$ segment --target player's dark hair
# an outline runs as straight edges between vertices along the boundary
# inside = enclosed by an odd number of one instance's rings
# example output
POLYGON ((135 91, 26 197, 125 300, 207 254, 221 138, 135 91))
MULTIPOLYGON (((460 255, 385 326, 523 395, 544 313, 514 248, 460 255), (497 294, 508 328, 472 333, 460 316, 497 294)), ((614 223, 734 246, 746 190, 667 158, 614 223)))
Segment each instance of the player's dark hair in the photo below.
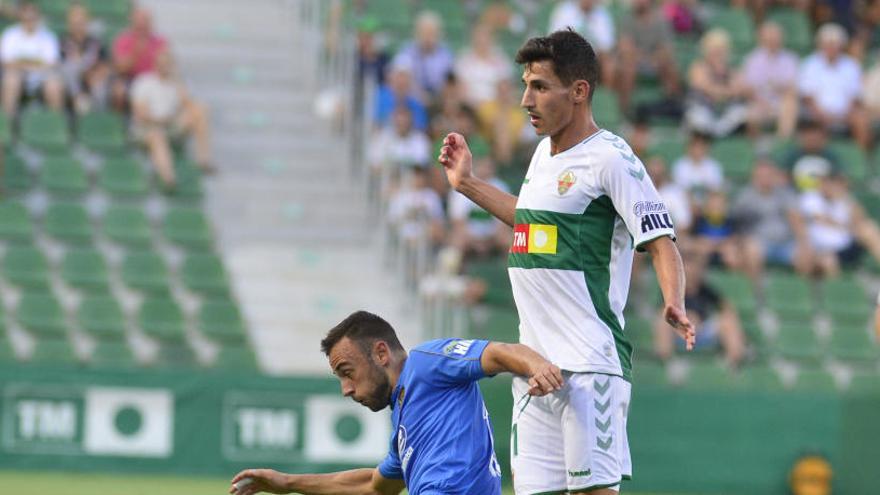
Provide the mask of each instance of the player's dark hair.
POLYGON ((589 98, 591 99, 599 78, 599 61, 591 44, 579 34, 570 28, 554 32, 547 36, 530 38, 518 51, 515 60, 517 64, 524 65, 542 61, 551 61, 554 73, 566 87, 578 80, 586 80, 589 84, 589 98))
POLYGON ((340 340, 347 337, 357 344, 363 350, 365 354, 369 355, 373 345, 377 341, 384 341, 393 352, 400 352, 404 350, 392 326, 385 320, 377 315, 364 311, 357 311, 346 318, 329 331, 325 338, 321 342, 321 349, 324 354, 329 356, 331 350, 340 340))

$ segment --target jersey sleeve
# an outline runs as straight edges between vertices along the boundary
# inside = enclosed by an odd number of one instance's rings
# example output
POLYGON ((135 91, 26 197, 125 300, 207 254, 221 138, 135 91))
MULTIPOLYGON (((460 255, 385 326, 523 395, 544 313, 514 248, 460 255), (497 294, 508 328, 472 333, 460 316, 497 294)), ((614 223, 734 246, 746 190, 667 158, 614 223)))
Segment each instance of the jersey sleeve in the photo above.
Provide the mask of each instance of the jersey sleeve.
POLYGON ((377 468, 383 477, 389 479, 403 479, 404 475, 401 465, 399 456, 395 447, 396 434, 392 439, 390 447, 385 459, 381 462, 377 468))
POLYGON ((610 154, 610 159, 598 167, 597 176, 600 187, 611 200, 617 212, 624 222, 633 240, 633 246, 641 252, 645 243, 663 236, 675 237, 671 216, 665 204, 653 184, 642 163, 628 146, 624 149, 617 149, 615 153, 610 154))
POLYGON ((442 339, 433 341, 413 349, 414 356, 422 379, 439 386, 450 387, 465 383, 474 382, 486 376, 480 361, 482 354, 489 342, 485 340, 442 339))

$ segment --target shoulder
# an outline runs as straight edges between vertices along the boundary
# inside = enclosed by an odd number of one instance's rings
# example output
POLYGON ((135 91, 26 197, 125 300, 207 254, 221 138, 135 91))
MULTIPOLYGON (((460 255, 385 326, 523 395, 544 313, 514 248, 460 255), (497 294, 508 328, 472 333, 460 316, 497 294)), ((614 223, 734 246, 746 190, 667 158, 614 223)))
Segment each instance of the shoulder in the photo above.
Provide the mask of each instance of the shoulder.
POLYGON ((19 24, 15 24, 3 30, 2 37, 7 38, 20 37, 22 33, 22 29, 19 24))
POLYGON ((433 355, 455 357, 460 357, 466 355, 476 340, 457 338, 448 338, 444 339, 438 339, 425 342, 413 348, 412 351, 419 353, 433 355))

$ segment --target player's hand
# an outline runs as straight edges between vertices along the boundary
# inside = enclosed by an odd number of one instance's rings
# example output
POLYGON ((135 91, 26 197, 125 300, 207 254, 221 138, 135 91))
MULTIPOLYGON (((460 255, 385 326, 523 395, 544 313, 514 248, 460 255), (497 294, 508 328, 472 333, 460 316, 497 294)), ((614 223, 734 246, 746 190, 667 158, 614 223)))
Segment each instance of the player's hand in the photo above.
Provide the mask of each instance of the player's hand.
POLYGON ((438 160, 444 168, 449 182, 454 189, 458 190, 462 182, 472 176, 472 155, 464 137, 460 134, 456 133, 450 133, 444 139, 438 160))
POLYGON ((686 341, 686 347, 688 351, 693 350, 696 341, 695 328, 689 319, 684 308, 669 305, 664 308, 664 318, 667 323, 674 328, 679 335, 686 341))
POLYGON ((554 392, 561 389, 564 384, 564 380, 560 368, 548 361, 544 361, 534 366, 528 382, 530 387, 528 393, 532 396, 543 396, 554 392))
POLYGON ((250 495, 261 492, 277 494, 289 493, 288 487, 288 476, 275 470, 267 469, 250 469, 239 472, 231 481, 230 494, 237 495, 250 495))

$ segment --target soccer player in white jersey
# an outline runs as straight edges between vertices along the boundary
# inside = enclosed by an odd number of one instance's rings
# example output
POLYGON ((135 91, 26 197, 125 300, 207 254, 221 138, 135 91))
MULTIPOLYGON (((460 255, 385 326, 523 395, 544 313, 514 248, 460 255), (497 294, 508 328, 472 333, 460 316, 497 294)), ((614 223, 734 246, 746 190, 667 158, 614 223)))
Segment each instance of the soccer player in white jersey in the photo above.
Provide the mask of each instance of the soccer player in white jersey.
POLYGON ((599 74, 596 56, 590 44, 570 30, 528 40, 518 53, 515 61, 524 67, 522 103, 537 134, 546 136, 536 148, 518 197, 502 192, 472 175, 472 157, 464 137, 454 133, 446 136, 439 158, 453 187, 515 229, 508 263, 512 289, 520 319, 520 339, 565 371, 566 386, 560 391, 542 398, 529 398, 527 383, 515 378, 511 442, 514 484, 517 495, 554 494, 616 494, 622 481, 632 476, 626 424, 630 395, 632 347, 626 336, 623 312, 627 297, 634 249, 650 252, 664 300, 664 317, 685 340, 688 350, 694 346, 695 331, 684 310, 684 273, 668 212, 640 161, 622 138, 597 126, 592 116, 591 99, 599 74))

